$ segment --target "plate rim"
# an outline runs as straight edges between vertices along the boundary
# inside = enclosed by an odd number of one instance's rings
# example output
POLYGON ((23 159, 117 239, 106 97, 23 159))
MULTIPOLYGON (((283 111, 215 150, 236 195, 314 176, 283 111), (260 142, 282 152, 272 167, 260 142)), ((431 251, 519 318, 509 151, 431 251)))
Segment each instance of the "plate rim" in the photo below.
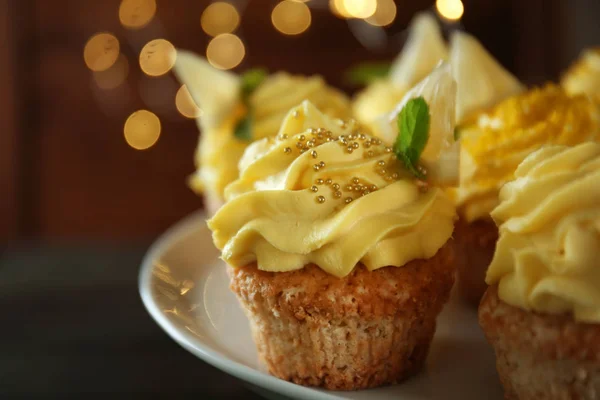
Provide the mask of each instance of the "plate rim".
POLYGON ((176 222, 157 238, 150 246, 142 259, 140 270, 138 276, 138 289, 143 304, 147 311, 160 328, 172 339, 183 348, 214 367, 245 382, 256 385, 273 392, 295 398, 304 398, 308 395, 314 399, 341 400, 343 397, 316 389, 295 384, 275 377, 225 357, 200 341, 192 341, 189 335, 177 329, 160 309, 157 303, 153 300, 151 285, 154 260, 174 243, 183 237, 189 235, 201 224, 205 224, 206 216, 204 210, 198 210, 176 222))

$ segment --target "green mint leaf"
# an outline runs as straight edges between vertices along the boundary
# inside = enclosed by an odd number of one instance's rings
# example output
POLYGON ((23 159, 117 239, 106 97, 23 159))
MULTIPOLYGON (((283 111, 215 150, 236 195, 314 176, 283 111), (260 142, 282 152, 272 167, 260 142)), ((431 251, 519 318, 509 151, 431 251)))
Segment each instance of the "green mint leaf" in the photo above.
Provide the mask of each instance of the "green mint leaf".
POLYGON ((254 68, 256 69, 251 69, 245 72, 241 75, 241 92, 243 101, 246 102, 249 97, 264 80, 268 76, 268 72, 264 69, 260 68, 254 68))
POLYGON ((254 119, 254 115, 253 110, 249 109, 246 115, 241 119, 237 123, 234 130, 234 134, 237 139, 245 141, 252 141, 252 127, 254 119))
POLYGON ((404 163, 408 170, 419 178, 423 178, 423 174, 419 172, 417 167, 419 159, 427 143, 429 136, 430 120, 429 107, 423 97, 419 97, 409 100, 399 113, 397 123, 399 133, 393 146, 393 150, 397 157, 404 163))
POLYGON ((381 63, 372 62, 368 63, 361 63, 351 68, 345 72, 345 81, 349 84, 355 86, 365 86, 378 79, 384 78, 388 76, 391 65, 390 63, 381 63))
POLYGON ((454 130, 453 135, 454 133, 454 140, 457 141, 460 139, 461 132, 460 131, 458 127, 455 127, 454 130))

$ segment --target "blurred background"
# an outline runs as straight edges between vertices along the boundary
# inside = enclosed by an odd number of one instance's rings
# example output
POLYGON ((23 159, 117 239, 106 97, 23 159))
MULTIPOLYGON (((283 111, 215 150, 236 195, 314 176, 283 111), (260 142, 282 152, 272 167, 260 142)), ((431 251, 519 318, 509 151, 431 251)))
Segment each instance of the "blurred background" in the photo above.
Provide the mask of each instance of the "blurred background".
POLYGON ((557 79, 583 48, 600 44, 599 0, 282 0, 35 0, 0 0, 0 313, 3 329, 0 335, 0 394, 34 394, 49 396, 98 392, 140 394, 203 393, 213 397, 251 396, 240 384, 204 365, 170 342, 146 316, 137 295, 136 276, 140 259, 153 238, 182 217, 202 207, 202 201, 185 186, 186 177, 194 171, 193 156, 198 134, 194 119, 202 114, 170 71, 176 47, 197 51, 219 68, 241 71, 255 66, 304 74, 320 73, 330 83, 352 94, 358 89, 346 80, 344 72, 363 61, 390 62, 404 45, 406 26, 417 11, 429 10, 441 19, 446 33, 461 28, 475 35, 502 64, 529 85, 557 79), (137 110, 147 110, 161 122, 148 131, 128 118, 137 110))

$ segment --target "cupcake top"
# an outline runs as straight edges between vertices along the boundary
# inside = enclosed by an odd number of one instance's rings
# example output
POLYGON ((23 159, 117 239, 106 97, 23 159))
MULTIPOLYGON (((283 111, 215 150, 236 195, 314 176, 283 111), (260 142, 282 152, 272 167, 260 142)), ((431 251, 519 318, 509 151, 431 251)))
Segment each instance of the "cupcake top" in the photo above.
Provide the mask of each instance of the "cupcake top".
POLYGON ((600 323, 600 278, 598 258, 600 251, 600 144, 589 142, 572 147, 558 146, 545 147, 532 154, 522 162, 515 172, 515 180, 505 185, 500 192, 500 205, 492 211, 492 216, 499 226, 500 236, 493 260, 488 270, 486 280, 489 285, 499 283, 499 297, 507 303, 528 310, 550 314, 572 313, 576 321, 600 323))
POLYGON ((235 268, 256 262, 259 269, 269 271, 292 271, 313 263, 333 276, 344 277, 360 262, 371 271, 386 266, 401 266, 414 259, 432 258, 451 236, 455 214, 453 204, 439 188, 423 186, 398 160, 391 147, 387 147, 378 139, 365 134, 355 122, 337 120, 325 115, 310 102, 306 101, 291 110, 283 122, 278 136, 261 140, 251 145, 240 162, 240 177, 226 188, 227 202, 209 222, 215 244, 222 252, 222 258, 235 268))
POLYGON ((436 19, 429 13, 424 12, 418 14, 411 23, 409 30, 409 35, 405 45, 401 52, 393 63, 388 77, 374 82, 363 91, 357 95, 352 105, 354 114, 358 121, 372 130, 374 134, 378 135, 377 125, 373 124, 378 117, 393 110, 409 89, 427 76, 441 60, 447 59, 448 55, 447 47, 436 19))
POLYGON ((498 193, 502 185, 513 178, 515 169, 526 156, 546 144, 572 145, 591 140, 597 140, 600 136, 598 109, 586 96, 569 97, 559 86, 549 84, 542 88, 535 88, 521 95, 513 96, 502 102, 488 112, 481 114, 475 122, 459 128, 461 142, 460 177, 460 185, 453 193, 462 216, 469 222, 486 217, 498 203, 498 193))
POLYGON ((568 93, 572 95, 579 94, 586 94, 592 98, 596 103, 600 104, 600 47, 587 49, 581 54, 579 59, 567 70, 561 81, 562 85, 568 93))
POLYGON ((320 76, 303 77, 280 73, 269 75, 256 70, 242 76, 236 75, 230 72, 217 70, 200 57, 184 51, 179 51, 176 67, 176 72, 181 81, 187 85, 190 92, 203 112, 197 123, 202 133, 195 157, 197 172, 189 179, 192 188, 200 192, 206 189, 223 196, 225 186, 238 177, 237 165, 246 147, 254 140, 276 135, 283 119, 291 107, 298 105, 304 100, 309 100, 319 107, 323 112, 338 118, 349 118, 351 114, 349 100, 345 95, 327 85, 320 76))

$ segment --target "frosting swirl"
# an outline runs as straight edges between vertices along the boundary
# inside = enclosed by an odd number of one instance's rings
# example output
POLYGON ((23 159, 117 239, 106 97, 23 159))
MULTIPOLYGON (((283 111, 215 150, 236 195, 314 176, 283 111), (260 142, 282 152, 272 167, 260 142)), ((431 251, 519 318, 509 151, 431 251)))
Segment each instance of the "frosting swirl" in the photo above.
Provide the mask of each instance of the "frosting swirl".
POLYGON ((589 142, 572 147, 558 146, 545 147, 529 156, 518 168, 515 173, 516 179, 503 187, 500 193, 501 204, 492 212, 492 216, 499 226, 500 236, 494 257, 487 273, 486 282, 491 285, 499 282, 499 296, 503 301, 527 310, 554 314, 571 312, 578 321, 600 323, 600 271, 597 256, 600 252, 600 144, 589 142))
MULTIPOLYGON (((351 114, 349 100, 344 94, 328 86, 320 76, 307 77, 295 76, 284 73, 277 73, 268 77, 249 98, 249 103, 255 113, 252 129, 252 139, 258 139, 276 135, 283 119, 291 107, 299 104, 304 100, 309 100, 325 113, 340 118, 349 118, 351 114)), ((237 121, 247 113, 243 105, 239 104, 219 124, 205 123, 203 117, 199 118, 198 123, 202 133, 196 152, 195 161, 198 170, 189 180, 190 187, 199 192, 208 190, 222 197, 225 187, 238 177, 237 165, 249 143, 234 137, 234 131, 237 121)))
POLYGON ((567 92, 572 95, 579 94, 586 94, 592 98, 596 103, 600 104, 600 47, 585 50, 579 59, 570 67, 562 78, 561 83, 567 92))
POLYGON ((502 102, 489 113, 481 114, 477 122, 473 125, 460 128, 461 141, 460 172, 460 183, 458 188, 452 191, 460 212, 468 222, 488 216, 491 211, 498 203, 498 193, 503 184, 512 179, 515 169, 525 157, 545 144, 573 145, 586 141, 599 139, 600 129, 597 107, 585 96, 569 97, 559 86, 548 85, 542 88, 531 90, 524 94, 512 97, 502 102))
POLYGON ((372 270, 387 266, 401 266, 414 259, 433 257, 451 236, 455 214, 454 206, 441 189, 431 188, 425 193, 400 165, 395 156, 380 140, 361 133, 353 121, 345 123, 325 116, 309 102, 304 102, 288 114, 277 137, 264 139, 251 145, 240 162, 240 177, 226 189, 227 202, 208 223, 216 246, 222 250, 222 258, 232 266, 237 267, 256 262, 259 269, 270 271, 291 271, 313 263, 332 275, 343 277, 350 273, 358 262, 372 270))

